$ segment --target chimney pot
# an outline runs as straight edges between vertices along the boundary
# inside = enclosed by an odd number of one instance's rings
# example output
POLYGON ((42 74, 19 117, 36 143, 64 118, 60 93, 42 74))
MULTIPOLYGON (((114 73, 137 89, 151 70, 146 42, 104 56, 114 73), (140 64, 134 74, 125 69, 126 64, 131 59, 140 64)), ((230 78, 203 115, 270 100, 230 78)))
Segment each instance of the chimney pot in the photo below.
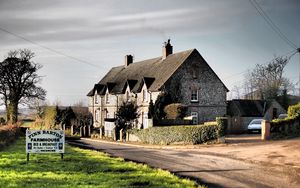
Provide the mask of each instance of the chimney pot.
POLYGON ((126 55, 125 58, 125 67, 126 67, 133 63, 133 56, 131 55, 126 55))
POLYGON ((164 42, 164 45, 162 51, 162 58, 165 59, 166 59, 167 56, 171 54, 173 54, 173 47, 170 43, 170 39, 169 38, 167 42, 164 42))

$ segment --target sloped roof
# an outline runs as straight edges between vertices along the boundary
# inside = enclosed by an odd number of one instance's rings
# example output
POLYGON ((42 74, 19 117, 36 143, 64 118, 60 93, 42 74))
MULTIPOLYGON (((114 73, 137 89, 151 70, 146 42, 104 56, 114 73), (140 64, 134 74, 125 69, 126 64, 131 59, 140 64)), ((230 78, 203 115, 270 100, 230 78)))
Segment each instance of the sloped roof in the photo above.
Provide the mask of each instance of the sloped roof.
POLYGON ((231 101, 228 101, 228 105, 227 114, 231 116, 251 117, 263 117, 268 108, 270 107, 273 101, 261 100, 251 100, 239 99, 235 99, 231 101))
MULTIPOLYGON (((110 93, 118 94, 124 92, 124 87, 128 84, 130 85, 130 89, 134 92, 138 92, 141 88, 145 82, 148 90, 153 91, 159 91, 164 84, 187 59, 192 53, 198 53, 205 63, 206 63, 199 53, 196 49, 192 49, 168 55, 165 59, 159 57, 138 62, 134 62, 127 66, 122 66, 114 67, 100 80, 99 85, 107 85, 107 83, 114 83, 114 87, 109 90, 110 93)), ((93 96, 90 94, 94 94, 91 90, 88 94, 88 96, 93 96)), ((228 90, 224 84, 222 85, 228 90)), ((217 77, 219 76, 214 73, 217 77)), ((222 81, 218 78, 222 83, 222 81)))

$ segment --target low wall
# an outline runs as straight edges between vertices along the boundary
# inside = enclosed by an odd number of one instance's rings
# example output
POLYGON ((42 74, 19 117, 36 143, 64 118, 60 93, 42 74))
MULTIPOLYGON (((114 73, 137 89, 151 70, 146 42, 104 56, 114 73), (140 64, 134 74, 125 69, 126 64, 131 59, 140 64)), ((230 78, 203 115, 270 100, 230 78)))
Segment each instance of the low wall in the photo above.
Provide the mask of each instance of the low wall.
POLYGON ((300 116, 292 118, 288 118, 281 120, 273 120, 270 125, 271 138, 284 137, 291 137, 300 136, 300 116))

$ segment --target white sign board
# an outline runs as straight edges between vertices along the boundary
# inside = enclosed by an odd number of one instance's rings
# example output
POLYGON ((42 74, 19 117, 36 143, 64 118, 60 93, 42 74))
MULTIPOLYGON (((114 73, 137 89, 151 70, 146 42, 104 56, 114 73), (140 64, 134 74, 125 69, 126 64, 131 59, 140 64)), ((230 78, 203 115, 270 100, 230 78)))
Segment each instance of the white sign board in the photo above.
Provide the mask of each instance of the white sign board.
POLYGON ((26 153, 64 153, 65 145, 65 135, 63 130, 26 130, 26 153))

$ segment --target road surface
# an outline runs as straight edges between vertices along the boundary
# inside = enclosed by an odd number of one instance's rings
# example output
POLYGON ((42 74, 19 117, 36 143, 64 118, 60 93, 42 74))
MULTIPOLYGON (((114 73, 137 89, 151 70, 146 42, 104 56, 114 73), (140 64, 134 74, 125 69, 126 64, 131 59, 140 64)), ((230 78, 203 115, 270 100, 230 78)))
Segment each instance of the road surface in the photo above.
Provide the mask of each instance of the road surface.
MULTIPOLYGON (((177 175, 193 179, 200 183, 204 183, 210 187, 300 187, 300 180, 299 171, 284 165, 277 165, 262 163, 249 162, 248 160, 233 158, 234 152, 238 152, 235 146, 233 150, 231 146, 224 146, 218 147, 212 146, 208 147, 188 149, 184 148, 149 148, 141 146, 130 145, 88 140, 71 141, 70 145, 75 145, 104 152, 116 157, 121 157, 127 160, 148 164, 150 166, 167 170, 177 175)), ((246 145, 247 148, 255 150, 256 145, 246 145)))

